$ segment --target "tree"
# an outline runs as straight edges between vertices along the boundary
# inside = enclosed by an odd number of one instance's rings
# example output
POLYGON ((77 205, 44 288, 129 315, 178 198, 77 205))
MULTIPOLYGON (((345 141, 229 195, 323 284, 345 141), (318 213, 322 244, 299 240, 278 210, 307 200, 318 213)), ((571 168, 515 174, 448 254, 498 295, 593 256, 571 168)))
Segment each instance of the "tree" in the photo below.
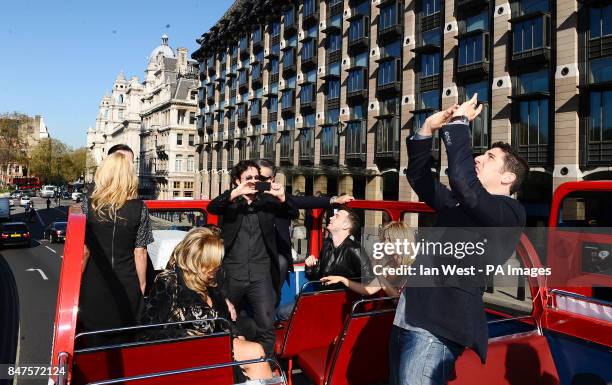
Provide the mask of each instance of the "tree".
POLYGON ((45 138, 40 141, 30 153, 29 162, 29 166, 30 174, 39 177, 44 184, 60 184, 66 181, 65 176, 63 175, 68 154, 71 150, 67 145, 57 139, 45 138))
POLYGON ((0 165, 4 167, 8 164, 17 163, 27 164, 27 156, 26 152, 27 146, 27 125, 29 121, 29 116, 16 112, 9 114, 0 114, 0 165))

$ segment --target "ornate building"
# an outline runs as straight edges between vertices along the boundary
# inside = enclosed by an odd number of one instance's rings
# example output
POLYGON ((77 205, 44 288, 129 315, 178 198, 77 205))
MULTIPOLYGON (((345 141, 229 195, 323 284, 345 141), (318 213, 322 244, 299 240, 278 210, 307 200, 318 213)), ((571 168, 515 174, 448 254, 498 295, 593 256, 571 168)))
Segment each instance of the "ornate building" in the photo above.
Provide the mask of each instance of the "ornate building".
POLYGON ((106 95, 101 102, 95 129, 88 129, 88 146, 97 165, 104 157, 108 149, 115 144, 122 143, 129 145, 133 149, 139 175, 140 189, 139 193, 142 197, 154 199, 190 198, 194 196, 194 180, 196 169, 195 163, 197 96, 198 81, 196 63, 188 58, 187 48, 177 48, 176 53, 168 44, 168 38, 165 34, 160 45, 149 54, 144 83, 134 76, 127 82, 121 73, 115 81, 111 95, 106 95))
MULTIPOLYGON (((485 110, 472 125, 472 146, 478 154, 498 140, 509 142, 531 163, 531 174, 518 198, 525 204, 531 217, 547 217, 552 192, 562 181, 612 179, 612 5, 602 1, 496 0, 310 0, 288 1, 266 0, 238 0, 198 42, 202 46, 192 55, 200 64, 200 116, 197 127, 202 143, 199 162, 202 194, 213 197, 229 185, 227 171, 237 159, 264 157, 272 160, 279 166, 288 188, 309 194, 346 192, 365 199, 411 200, 416 198, 403 174, 407 163, 405 140, 431 113, 461 102, 476 93, 485 110)), ((434 165, 440 180, 446 182, 447 158, 436 139, 434 149, 434 165)))

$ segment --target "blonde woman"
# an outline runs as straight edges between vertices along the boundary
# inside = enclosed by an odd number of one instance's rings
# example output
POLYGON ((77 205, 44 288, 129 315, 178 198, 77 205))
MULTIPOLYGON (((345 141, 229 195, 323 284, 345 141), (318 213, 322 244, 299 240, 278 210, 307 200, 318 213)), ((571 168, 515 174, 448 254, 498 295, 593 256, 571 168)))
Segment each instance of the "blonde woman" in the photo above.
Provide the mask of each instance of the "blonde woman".
MULTIPOLYGON (((153 241, 148 212, 143 202, 137 198, 138 182, 131 159, 125 153, 115 152, 104 160, 97 169, 95 176, 95 188, 84 209, 87 216, 85 241, 86 251, 80 296, 79 317, 80 326, 86 331, 124 327, 137 324, 141 316, 143 305, 143 294, 146 282, 147 253, 146 246, 153 241)), ((89 338, 89 344, 105 344, 125 341, 125 335, 101 334, 89 338)))
MULTIPOLYGON (((232 332, 233 338, 234 358, 239 361, 259 358, 265 356, 261 344, 244 340, 244 327, 247 323, 231 322, 236 317, 231 315, 227 302, 218 289, 215 278, 222 261, 224 252, 224 246, 219 234, 206 228, 193 228, 174 249, 167 269, 158 274, 147 299, 142 324, 153 324, 195 320, 199 322, 183 324, 160 330, 151 330, 144 339, 178 337, 192 335, 202 335, 225 331, 232 332), (230 322, 211 321, 215 318, 224 318, 230 322)), ((268 363, 263 363, 244 365, 243 369, 246 376, 252 379, 264 379, 273 377, 268 363)))

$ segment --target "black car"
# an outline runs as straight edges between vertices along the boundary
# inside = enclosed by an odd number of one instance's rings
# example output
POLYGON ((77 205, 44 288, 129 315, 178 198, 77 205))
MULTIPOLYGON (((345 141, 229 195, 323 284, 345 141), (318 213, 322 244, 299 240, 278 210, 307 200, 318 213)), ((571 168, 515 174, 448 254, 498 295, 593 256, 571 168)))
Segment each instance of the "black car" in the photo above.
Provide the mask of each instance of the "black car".
POLYGON ((44 231, 43 237, 48 240, 52 243, 63 241, 65 241, 66 234, 67 222, 52 222, 44 231))
POLYGON ((63 191, 61 194, 61 198, 64 199, 70 199, 72 198, 71 193, 67 191, 63 191))
POLYGON ((31 242, 31 235, 30 230, 27 224, 23 222, 8 222, 0 225, 0 243, 2 246, 17 245, 30 246, 31 242))

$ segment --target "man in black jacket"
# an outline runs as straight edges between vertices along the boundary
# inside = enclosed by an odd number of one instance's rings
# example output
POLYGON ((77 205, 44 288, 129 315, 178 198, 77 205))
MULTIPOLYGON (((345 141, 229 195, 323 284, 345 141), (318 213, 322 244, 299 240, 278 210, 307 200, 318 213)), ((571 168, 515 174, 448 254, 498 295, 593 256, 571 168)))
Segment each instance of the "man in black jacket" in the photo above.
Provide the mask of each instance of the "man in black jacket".
POLYGON ((232 168, 230 177, 234 188, 224 192, 210 202, 207 209, 209 213, 221 216, 220 220, 225 249, 225 255, 222 265, 222 289, 237 311, 244 310, 247 304, 251 307, 258 328, 257 341, 261 343, 267 355, 272 357, 274 350, 275 335, 273 327, 273 317, 277 294, 276 290, 280 277, 277 254, 276 231, 275 222, 277 217, 285 217, 289 219, 297 217, 297 212, 286 199, 283 186, 273 183, 269 191, 257 191, 254 183, 260 179, 258 164, 246 159, 232 168))
MULTIPOLYGON (((328 289, 347 288, 360 294, 366 295, 373 294, 381 288, 378 284, 370 285, 375 279, 369 257, 363 247, 353 238, 353 234, 357 232, 360 226, 359 218, 354 211, 346 207, 341 207, 330 219, 327 228, 330 235, 323 243, 318 260, 312 255, 305 260, 306 269, 305 274, 307 279, 311 281, 321 281, 328 289)), ((281 306, 275 315, 278 320, 287 320, 292 312, 295 303, 288 303, 281 306)))
MULTIPOLYGON (((478 262, 501 264, 509 258, 517 244, 526 215, 522 206, 509 196, 518 190, 528 171, 528 164, 506 143, 496 143, 484 154, 473 158, 470 142, 469 123, 481 112, 482 106, 477 107, 477 94, 471 100, 430 116, 416 133, 407 140, 409 160, 407 176, 409 183, 421 199, 438 212, 437 226, 442 233, 457 237, 458 231, 473 238, 490 237, 484 256, 478 262), (448 176, 451 190, 435 180, 431 172, 432 134, 439 129, 448 155, 448 176), (510 233, 498 228, 514 228, 510 233)), ((398 303, 390 344, 390 384, 422 384, 435 385, 446 384, 454 373, 454 363, 466 347, 474 350, 484 363, 486 356, 488 333, 482 297, 485 277, 478 276, 454 277, 430 279, 430 283, 436 282, 435 287, 423 287, 421 277, 410 277, 398 303)), ((416 268, 434 263, 442 258, 419 255, 412 266, 416 268)), ((449 259, 459 265, 475 262, 460 259, 456 255, 449 259)))
MULTIPOLYGON (((280 296, 280 290, 287 277, 289 271, 293 271, 293 265, 292 250, 290 230, 291 221, 286 217, 276 217, 278 258, 280 274, 279 286, 277 290, 280 296)), ((348 195, 328 197, 304 196, 296 196, 286 193, 285 196, 295 209, 329 209, 336 205, 343 205, 355 199, 348 195)), ((264 159, 259 159, 257 163, 260 169, 260 177, 261 181, 275 183, 276 168, 272 163, 264 159)))

